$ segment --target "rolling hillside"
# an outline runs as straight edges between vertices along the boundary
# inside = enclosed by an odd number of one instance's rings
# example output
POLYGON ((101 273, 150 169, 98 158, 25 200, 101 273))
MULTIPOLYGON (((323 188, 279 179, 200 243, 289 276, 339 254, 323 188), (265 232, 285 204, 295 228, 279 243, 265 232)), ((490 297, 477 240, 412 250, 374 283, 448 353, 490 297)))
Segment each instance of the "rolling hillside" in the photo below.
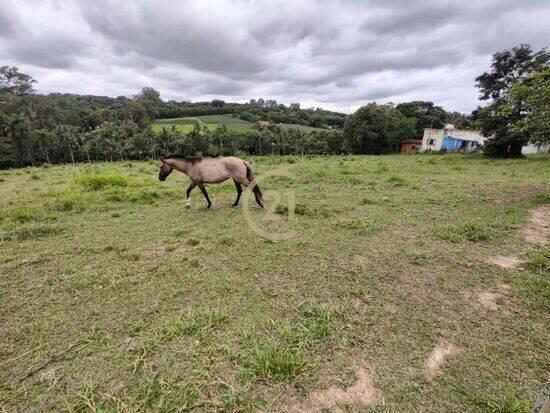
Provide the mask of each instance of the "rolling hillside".
MULTIPOLYGON (((170 128, 173 124, 179 130, 186 132, 193 130, 194 125, 197 123, 212 130, 224 123, 229 131, 246 132, 253 131, 254 123, 233 117, 232 115, 205 115, 203 116, 165 119, 156 120, 152 125, 152 127, 155 132, 159 132, 164 128, 170 128)), ((294 128, 309 132, 310 131, 320 131, 325 129, 296 124, 283 124, 276 124, 286 130, 294 128)))

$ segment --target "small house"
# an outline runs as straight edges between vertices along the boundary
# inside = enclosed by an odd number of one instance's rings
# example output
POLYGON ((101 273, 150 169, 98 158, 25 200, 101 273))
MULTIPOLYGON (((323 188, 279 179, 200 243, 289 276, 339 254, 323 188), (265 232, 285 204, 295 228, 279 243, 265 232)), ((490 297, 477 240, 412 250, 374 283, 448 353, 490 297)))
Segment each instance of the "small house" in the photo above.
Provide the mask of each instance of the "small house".
POLYGON ((416 153, 420 151, 422 146, 422 140, 412 139, 407 139, 401 142, 401 153, 416 153))
POLYGON ((452 124, 447 124, 444 129, 439 129, 425 128, 421 149, 423 151, 457 151, 470 152, 478 150, 484 142, 486 138, 482 135, 480 131, 455 129, 452 124))
MULTIPOLYGON (((467 130, 455 129, 453 124, 447 124, 444 129, 439 129, 425 128, 421 147, 421 151, 438 151, 461 152, 474 152, 480 150, 482 146, 487 138, 481 134, 481 131, 473 130, 467 130)), ((550 145, 543 145, 529 144, 522 147, 522 154, 528 154, 545 153, 550 150, 550 145)))

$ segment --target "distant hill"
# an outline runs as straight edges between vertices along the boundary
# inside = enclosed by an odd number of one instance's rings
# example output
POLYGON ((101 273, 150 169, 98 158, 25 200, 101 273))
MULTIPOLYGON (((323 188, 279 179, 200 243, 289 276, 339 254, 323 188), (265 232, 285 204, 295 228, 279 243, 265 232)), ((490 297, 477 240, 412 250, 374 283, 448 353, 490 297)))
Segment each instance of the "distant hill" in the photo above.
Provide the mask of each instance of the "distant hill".
MULTIPOLYGON (((159 132, 164 128, 170 128, 174 125, 176 129, 185 133, 191 131, 196 124, 203 127, 213 130, 219 126, 225 125, 228 131, 243 132, 249 132, 257 129, 257 123, 244 120, 232 115, 208 115, 191 117, 160 119, 152 123, 152 127, 155 132, 159 132)), ((314 127, 305 125, 288 123, 271 123, 271 125, 277 126, 283 129, 299 129, 307 132, 314 131, 326 130, 327 128, 314 127)))

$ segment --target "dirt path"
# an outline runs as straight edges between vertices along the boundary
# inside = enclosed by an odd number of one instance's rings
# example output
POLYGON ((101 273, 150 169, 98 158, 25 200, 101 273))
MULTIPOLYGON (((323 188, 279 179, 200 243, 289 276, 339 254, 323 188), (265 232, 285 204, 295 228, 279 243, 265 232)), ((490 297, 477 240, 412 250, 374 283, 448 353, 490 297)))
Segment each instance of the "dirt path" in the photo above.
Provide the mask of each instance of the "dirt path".
POLYGON ((523 261, 516 257, 512 256, 506 256, 499 255, 495 256, 487 257, 487 262, 491 264, 499 266, 506 269, 515 269, 520 267, 523 263, 523 261))
POLYGON ((521 233, 528 242, 539 245, 546 245, 550 243, 550 205, 542 205, 531 210, 528 224, 522 228, 521 233))

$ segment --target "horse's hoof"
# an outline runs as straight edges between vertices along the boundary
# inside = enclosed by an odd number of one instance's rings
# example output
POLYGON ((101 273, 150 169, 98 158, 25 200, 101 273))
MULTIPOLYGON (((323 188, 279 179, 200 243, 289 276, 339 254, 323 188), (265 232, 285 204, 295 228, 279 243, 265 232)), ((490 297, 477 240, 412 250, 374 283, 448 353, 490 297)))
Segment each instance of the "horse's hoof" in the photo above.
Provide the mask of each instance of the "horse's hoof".
POLYGON ((238 207, 238 204, 232 204, 231 207, 236 208, 234 207, 238 207))
POLYGON ((190 204, 186 204, 185 207, 187 209, 191 207, 191 205, 190 204))

